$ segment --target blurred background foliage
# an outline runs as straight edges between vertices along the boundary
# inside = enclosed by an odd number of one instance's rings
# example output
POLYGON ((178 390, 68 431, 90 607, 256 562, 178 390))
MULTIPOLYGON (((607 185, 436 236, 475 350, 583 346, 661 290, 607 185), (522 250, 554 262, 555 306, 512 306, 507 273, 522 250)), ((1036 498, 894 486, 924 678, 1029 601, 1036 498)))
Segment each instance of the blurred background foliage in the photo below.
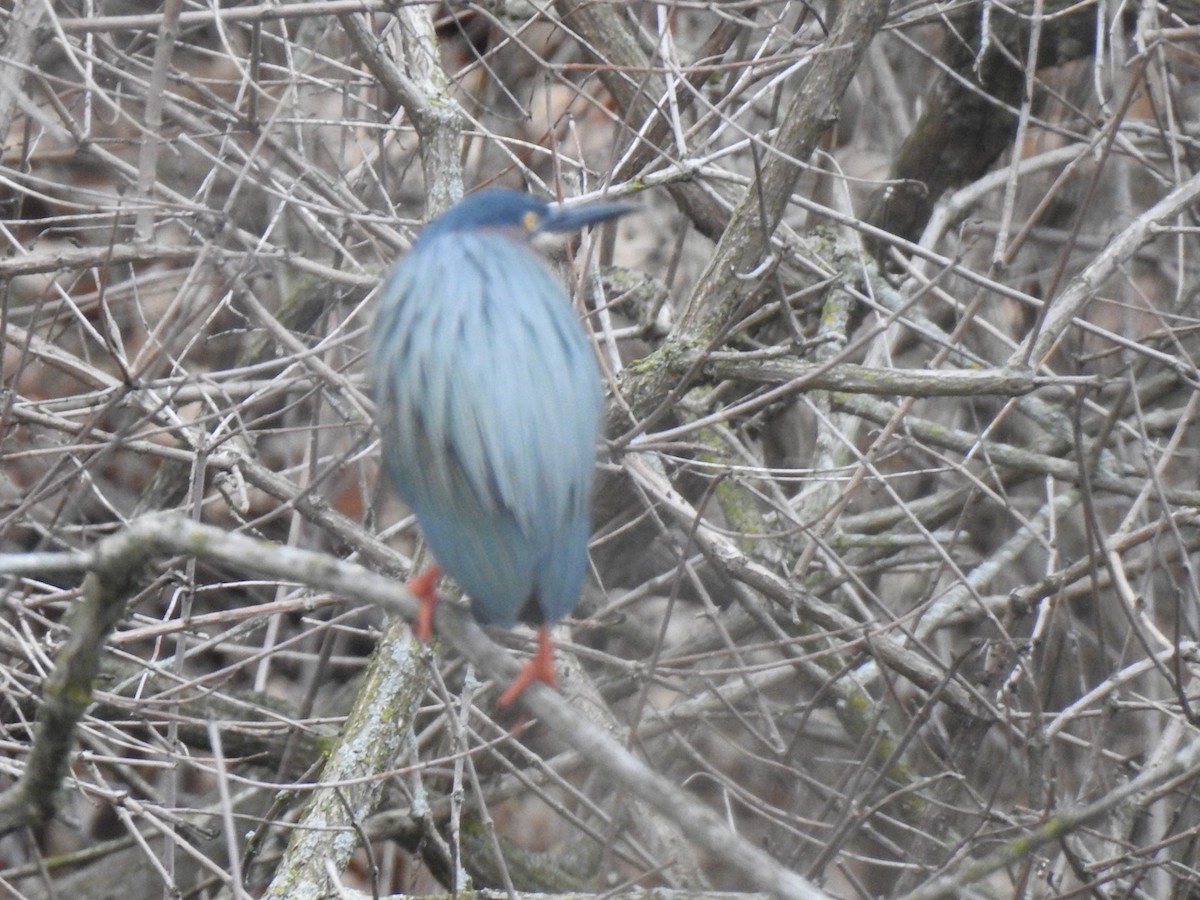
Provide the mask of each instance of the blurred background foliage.
MULTIPOLYGON (((592 331, 610 390, 588 587, 564 643, 565 693, 645 759, 782 862, 840 897, 900 896, 949 877, 963 896, 1198 896, 1196 770, 1129 798, 1114 789, 1185 754, 1196 739, 1198 415, 1197 215, 1200 115, 1195 4, 1024 3, 561 2, 227 4, 17 0, 3 4, 0 55, 0 372, 0 551, 82 549, 149 513, 166 509, 267 540, 328 552, 403 578, 421 545, 410 516, 381 489, 364 354, 377 284, 427 218, 476 186, 504 184, 556 199, 603 195, 639 202, 641 213, 548 253, 592 331), (1098 807, 1044 845, 1020 844, 1039 825, 1091 803, 1098 807), (1011 850, 1005 865, 972 874, 968 862, 1011 850)), ((394 729, 386 754, 363 760, 358 776, 373 782, 339 875, 347 890, 422 893, 464 887, 597 893, 633 885, 746 892, 748 885, 543 730, 493 718, 495 693, 449 652, 422 660, 411 719, 363 692, 373 650, 408 644, 379 613, 313 590, 182 559, 164 562, 135 598, 113 639, 56 820, 0 838, 0 882, 15 896, 217 896, 235 878, 252 894, 284 895, 292 841, 357 696, 366 728, 394 729)), ((0 777, 12 783, 30 754, 31 727, 80 577, 8 578, 0 618, 0 777)), ((496 636, 523 653, 529 635, 496 636)))

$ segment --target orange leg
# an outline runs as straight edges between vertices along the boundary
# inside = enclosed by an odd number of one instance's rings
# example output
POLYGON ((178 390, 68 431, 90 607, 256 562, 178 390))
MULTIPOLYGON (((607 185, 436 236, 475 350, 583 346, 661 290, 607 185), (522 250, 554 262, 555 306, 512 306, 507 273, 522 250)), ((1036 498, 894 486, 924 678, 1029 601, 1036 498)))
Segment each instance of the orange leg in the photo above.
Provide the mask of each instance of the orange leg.
POLYGON ((424 643, 428 643, 433 637, 433 616, 438 597, 436 590, 437 584, 443 574, 441 569, 436 564, 428 567, 420 574, 408 582, 407 586, 411 593, 418 599, 419 605, 418 617, 414 629, 415 636, 424 643))
POLYGON ((540 682, 552 687, 557 687, 553 650, 553 644, 548 626, 543 625, 538 628, 538 644, 536 652, 525 664, 513 682, 499 699, 498 703, 501 708, 506 708, 512 705, 531 683, 540 682))

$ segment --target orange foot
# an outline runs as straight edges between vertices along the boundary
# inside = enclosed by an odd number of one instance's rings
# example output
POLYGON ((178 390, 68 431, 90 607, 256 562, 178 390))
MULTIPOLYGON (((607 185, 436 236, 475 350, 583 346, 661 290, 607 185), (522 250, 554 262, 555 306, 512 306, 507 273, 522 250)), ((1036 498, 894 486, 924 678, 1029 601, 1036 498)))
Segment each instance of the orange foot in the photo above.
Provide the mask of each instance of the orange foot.
POLYGON ((553 645, 548 626, 542 625, 538 631, 538 644, 536 652, 526 663, 513 682, 497 701, 500 708, 508 708, 517 700, 528 686, 535 682, 541 682, 553 688, 557 686, 553 652, 553 645))
POLYGON ((418 600, 419 604, 418 617, 414 627, 414 634, 422 643, 427 643, 432 639, 434 610, 438 600, 436 586, 443 573, 438 565, 431 565, 420 574, 408 582, 407 587, 418 600))

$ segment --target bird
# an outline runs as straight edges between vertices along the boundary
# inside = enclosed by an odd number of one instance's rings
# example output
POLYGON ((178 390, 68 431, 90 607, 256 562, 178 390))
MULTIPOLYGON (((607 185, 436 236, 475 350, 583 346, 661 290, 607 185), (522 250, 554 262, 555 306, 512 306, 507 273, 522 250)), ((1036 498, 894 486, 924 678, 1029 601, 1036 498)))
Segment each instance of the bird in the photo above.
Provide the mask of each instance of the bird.
POLYGON ((572 232, 634 212, 637 206, 603 200, 567 207, 503 188, 472 192, 427 225, 381 286, 369 353, 384 473, 394 492, 413 511, 436 563, 408 583, 419 602, 416 637, 430 641, 438 579, 448 574, 469 597, 473 616, 483 624, 511 627, 520 621, 538 627, 536 651, 497 702, 510 707, 534 681, 557 687, 550 627, 575 609, 586 573, 593 469, 602 416, 603 388, 595 353, 564 289, 534 251, 530 241, 539 234, 572 232))

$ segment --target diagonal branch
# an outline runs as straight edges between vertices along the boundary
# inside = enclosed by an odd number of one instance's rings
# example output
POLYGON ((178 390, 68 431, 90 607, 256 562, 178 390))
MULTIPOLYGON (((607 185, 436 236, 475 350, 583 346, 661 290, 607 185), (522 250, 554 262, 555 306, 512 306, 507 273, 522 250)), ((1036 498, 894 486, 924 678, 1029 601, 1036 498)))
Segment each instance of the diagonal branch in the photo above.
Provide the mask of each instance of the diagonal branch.
MULTIPOLYGON (((153 555, 185 554, 243 572, 279 578, 333 591, 414 622, 418 605, 407 589, 392 579, 319 553, 271 544, 171 515, 145 517, 121 533, 100 542, 88 555, 99 625, 74 631, 68 649, 85 642, 90 648, 86 666, 53 676, 47 686, 70 686, 70 703, 61 714, 58 702, 47 703, 38 719, 39 738, 53 727, 69 735, 91 700, 90 687, 103 643, 122 614, 138 574, 153 555)), ((522 695, 522 701, 562 740, 577 750, 583 758, 661 814, 678 823, 685 834, 728 868, 740 872, 750 883, 779 897, 800 900, 822 900, 828 896, 726 825, 715 813, 649 767, 550 688, 535 684, 522 695)), ((480 670, 497 680, 510 681, 517 673, 517 664, 507 652, 490 640, 464 609, 444 603, 437 608, 437 633, 480 670)), ((16 787, 0 797, 0 810, 14 791, 26 804, 35 786, 29 772, 16 787)), ((37 810, 42 822, 53 810, 45 774, 39 773, 36 788, 42 791, 43 804, 37 810)), ((48 772, 64 776, 69 743, 57 743, 58 759, 48 772)), ((20 554, 0 556, 0 575, 22 566, 20 554)))

